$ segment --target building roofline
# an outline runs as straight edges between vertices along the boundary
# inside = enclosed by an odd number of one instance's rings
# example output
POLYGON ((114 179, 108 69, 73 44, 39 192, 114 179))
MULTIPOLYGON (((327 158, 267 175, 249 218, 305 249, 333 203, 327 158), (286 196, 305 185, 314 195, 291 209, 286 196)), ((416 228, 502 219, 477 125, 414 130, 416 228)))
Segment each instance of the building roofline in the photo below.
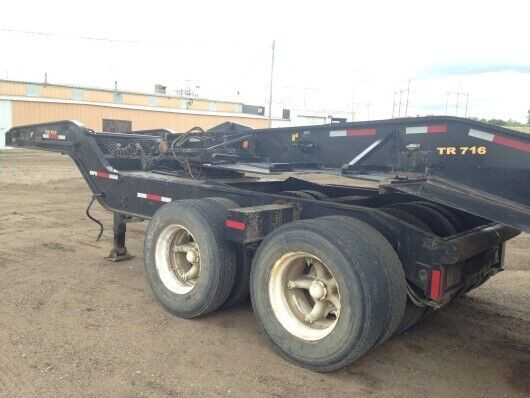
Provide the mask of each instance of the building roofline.
POLYGON ((117 104, 113 103, 89 101, 82 101, 41 97, 12 96, 0 94, 0 100, 6 100, 24 102, 57 103, 61 104, 86 105, 124 109, 158 112, 167 113, 190 114, 197 115, 242 118, 267 120, 265 116, 243 113, 222 112, 201 110, 196 110, 162 107, 158 107, 139 105, 117 104))
POLYGON ((124 90, 118 89, 118 90, 106 88, 66 84, 32 81, 4 79, 0 79, 0 83, 4 82, 7 83, 30 84, 66 88, 90 90, 115 93, 138 95, 160 97, 166 98, 183 99, 187 100, 192 99, 192 100, 209 101, 232 104, 244 104, 243 102, 231 101, 200 97, 187 97, 168 94, 152 93, 145 92, 124 90))

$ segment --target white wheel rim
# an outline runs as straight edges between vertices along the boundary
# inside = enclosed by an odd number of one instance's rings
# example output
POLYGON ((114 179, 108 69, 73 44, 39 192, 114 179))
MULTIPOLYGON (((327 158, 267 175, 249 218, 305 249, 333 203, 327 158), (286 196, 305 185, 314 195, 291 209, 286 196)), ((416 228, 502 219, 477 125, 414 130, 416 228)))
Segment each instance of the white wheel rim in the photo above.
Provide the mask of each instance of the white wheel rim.
POLYGON ((339 290, 335 279, 328 268, 320 259, 306 252, 289 252, 276 261, 271 271, 268 285, 270 302, 274 313, 281 325, 291 334, 301 339, 308 341, 320 340, 330 334, 335 327, 340 316, 340 310, 341 304, 339 290))
POLYGON ((170 225, 161 232, 158 238, 155 249, 155 259, 156 269, 160 279, 165 287, 172 292, 176 294, 185 294, 191 291, 196 285, 200 275, 200 255, 198 246, 190 232, 184 227, 180 225, 170 225))

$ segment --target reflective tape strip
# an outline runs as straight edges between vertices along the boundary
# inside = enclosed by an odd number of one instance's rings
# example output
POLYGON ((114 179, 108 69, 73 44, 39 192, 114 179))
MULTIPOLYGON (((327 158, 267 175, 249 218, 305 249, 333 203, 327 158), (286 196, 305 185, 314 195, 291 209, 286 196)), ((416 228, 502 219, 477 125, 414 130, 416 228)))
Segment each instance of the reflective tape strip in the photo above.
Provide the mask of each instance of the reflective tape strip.
POLYGON ((227 219, 226 222, 226 227, 243 231, 245 230, 245 225, 244 223, 233 220, 227 219))
POLYGON ((65 140, 65 136, 63 135, 48 134, 46 133, 42 135, 43 140, 44 139, 57 140, 65 140))
POLYGON ((428 127, 427 125, 427 130, 428 134, 439 133, 445 133, 447 130, 447 126, 445 125, 429 125, 428 127))
POLYGON ((492 142, 494 138, 494 135, 490 133, 488 133, 481 131, 473 129, 470 129, 468 135, 473 137, 485 140, 492 142))
POLYGON ((470 129, 468 135, 477 138, 491 142, 496 144, 530 153, 530 143, 528 143, 517 140, 503 136, 489 133, 473 129, 470 129))
POLYGON ((163 202, 164 202, 168 203, 172 201, 172 199, 168 197, 164 197, 162 196, 149 193, 137 193, 137 197, 140 198, 146 199, 150 201, 163 202))
POLYGON ((329 133, 329 137, 343 137, 347 136, 347 130, 336 130, 334 131, 330 131, 329 133))
POLYGON ((406 134, 431 134, 444 133, 448 130, 446 125, 428 125, 428 126, 406 127, 406 134))
POLYGON ((361 129, 356 129, 340 130, 330 131, 329 133, 329 137, 344 137, 349 136, 347 137, 368 136, 375 136, 376 134, 376 129, 374 128, 365 128, 361 129))
POLYGON ((515 140, 502 136, 497 136, 497 134, 494 138, 493 142, 498 144, 530 153, 530 144, 515 140))
POLYGON ((406 130, 406 134, 426 134, 427 132, 427 126, 421 126, 419 127, 407 127, 406 130))
POLYGON ((89 171, 89 174, 96 177, 106 179, 111 179, 118 180, 118 175, 106 172, 96 171, 91 171, 93 170, 89 171))
POLYGON ((375 136, 376 134, 376 129, 374 128, 366 128, 362 129, 353 129, 347 130, 347 136, 375 136))

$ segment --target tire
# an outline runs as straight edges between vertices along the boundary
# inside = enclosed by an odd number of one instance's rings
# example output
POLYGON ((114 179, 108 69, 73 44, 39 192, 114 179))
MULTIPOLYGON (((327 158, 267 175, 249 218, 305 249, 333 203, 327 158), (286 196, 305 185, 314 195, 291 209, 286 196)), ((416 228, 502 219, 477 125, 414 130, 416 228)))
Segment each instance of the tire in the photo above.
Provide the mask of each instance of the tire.
POLYGON ((219 197, 209 197, 211 198, 206 198, 201 200, 208 203, 212 203, 216 206, 221 205, 224 210, 224 213, 222 214, 226 219, 226 212, 228 209, 239 208, 240 206, 235 202, 227 198, 219 197))
MULTIPOLYGON (((243 244, 242 247, 236 247, 236 268, 234 285, 226 301, 223 305, 223 308, 228 308, 244 301, 248 300, 249 296, 251 262, 247 260, 247 255, 246 251, 249 250, 243 244)), ((204 199, 205 202, 210 202, 222 208, 221 213, 226 220, 226 213, 228 209, 239 208, 238 204, 231 200, 226 198, 213 197, 211 198, 204 199)))
POLYGON ((398 203, 387 207, 400 209, 415 216, 425 223, 431 229, 433 233, 441 237, 446 237, 457 233, 456 228, 441 214, 437 211, 429 207, 418 202, 411 202, 407 203, 398 203))
POLYGON ((466 227, 464 223, 449 209, 441 205, 435 203, 427 202, 417 202, 420 204, 431 208, 439 213, 448 220, 455 229, 457 233, 465 231, 466 227))
POLYGON ((367 229, 364 223, 352 217, 342 216, 330 216, 321 218, 326 219, 345 224, 351 229, 351 233, 355 233, 356 230, 362 229, 363 233, 367 236, 372 246, 378 253, 380 258, 379 260, 385 269, 386 281, 389 287, 389 295, 390 309, 381 333, 375 345, 379 345, 395 334, 401 322, 404 315, 407 299, 407 287, 404 270, 402 264, 393 248, 383 235, 373 228, 367 229))
POLYGON ((147 228, 144 245, 145 268, 148 281, 156 298, 168 311, 182 318, 194 318, 216 310, 226 301, 234 285, 236 269, 236 256, 233 244, 225 239, 225 220, 214 203, 197 200, 184 200, 165 204, 154 215, 147 228), (185 269, 178 272, 174 270, 175 264, 186 267, 190 273, 194 264, 200 264, 197 277, 185 280, 185 269), (183 247, 190 246, 193 260, 188 261, 188 252, 173 252, 177 245, 183 247), (175 239, 180 240, 175 246, 175 239))
POLYGON ((305 193, 309 195, 313 198, 319 200, 323 200, 328 199, 328 196, 325 194, 321 192, 314 190, 303 190, 299 191, 305 193))
POLYGON ((421 220, 417 217, 412 214, 400 209, 389 207, 384 208, 380 208, 380 210, 403 221, 420 229, 427 232, 432 232, 428 225, 421 220))
POLYGON ((378 251, 370 240, 372 227, 359 221, 359 229, 354 230, 349 226, 331 219, 320 218, 312 220, 295 221, 278 228, 266 237, 258 248, 253 260, 250 282, 252 304, 259 326, 282 356, 302 366, 321 372, 333 371, 359 358, 376 343, 386 322, 390 308, 389 291, 385 271, 378 251), (312 312, 301 312, 302 304, 294 309, 288 305, 314 297, 311 289, 300 292, 296 285, 310 277, 309 273, 297 276, 293 279, 281 279, 286 273, 304 270, 316 268, 316 279, 324 272, 327 279, 312 280, 310 285, 317 284, 317 293, 334 299, 335 317, 331 314, 312 322, 307 318, 312 312), (338 289, 334 289, 329 280, 334 280, 338 289), (318 292, 323 280, 328 284, 318 292), (292 289, 294 293, 282 293, 292 289))
POLYGON ((298 198, 305 199, 315 199, 312 195, 303 191, 299 190, 297 191, 284 191, 279 193, 279 195, 283 195, 285 196, 298 198))
POLYGON ((402 319, 396 331, 395 330, 395 335, 399 335, 403 333, 411 328, 415 325, 426 315, 427 311, 427 307, 420 307, 416 305, 407 297, 407 301, 402 319))
MULTIPOLYGON (((427 311, 427 307, 422 307, 415 305, 407 296, 405 308, 402 318, 394 334, 397 335, 401 334, 415 325, 419 320, 423 318, 427 311)), ((433 232, 429 226, 413 214, 397 208, 390 207, 388 208, 381 208, 381 210, 402 220, 418 228, 427 232, 433 232)))

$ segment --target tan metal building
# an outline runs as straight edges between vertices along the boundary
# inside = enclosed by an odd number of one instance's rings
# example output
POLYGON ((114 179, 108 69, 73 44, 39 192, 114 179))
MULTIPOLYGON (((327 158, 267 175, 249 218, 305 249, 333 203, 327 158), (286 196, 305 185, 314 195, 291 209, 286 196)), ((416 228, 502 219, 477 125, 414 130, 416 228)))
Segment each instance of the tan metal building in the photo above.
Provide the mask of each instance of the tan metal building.
POLYGON ((260 106, 252 106, 237 102, 217 101, 199 98, 186 98, 157 93, 150 94, 122 91, 28 82, 0 80, 0 148, 4 142, 3 133, 13 126, 58 120, 71 119, 80 121, 87 127, 97 131, 124 131, 163 128, 171 129, 177 132, 183 132, 197 125, 206 129, 227 121, 231 121, 255 128, 267 127, 267 120, 264 116, 264 108, 260 106))

